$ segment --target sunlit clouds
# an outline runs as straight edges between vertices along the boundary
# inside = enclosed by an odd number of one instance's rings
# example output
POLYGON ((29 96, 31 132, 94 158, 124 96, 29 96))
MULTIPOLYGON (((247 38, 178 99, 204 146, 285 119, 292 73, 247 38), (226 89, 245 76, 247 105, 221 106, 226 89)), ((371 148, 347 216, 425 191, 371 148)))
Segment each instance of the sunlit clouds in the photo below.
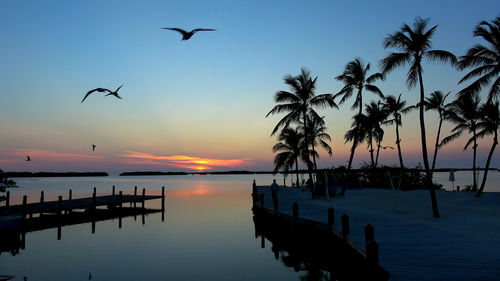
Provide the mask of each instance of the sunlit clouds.
POLYGON ((244 159, 215 159, 181 155, 169 155, 165 156, 133 151, 125 151, 127 152, 121 156, 125 158, 129 158, 127 162, 134 162, 137 164, 143 164, 163 166, 167 166, 200 171, 209 170, 216 168, 236 169, 248 166, 250 164, 250 160, 246 158, 244 159))

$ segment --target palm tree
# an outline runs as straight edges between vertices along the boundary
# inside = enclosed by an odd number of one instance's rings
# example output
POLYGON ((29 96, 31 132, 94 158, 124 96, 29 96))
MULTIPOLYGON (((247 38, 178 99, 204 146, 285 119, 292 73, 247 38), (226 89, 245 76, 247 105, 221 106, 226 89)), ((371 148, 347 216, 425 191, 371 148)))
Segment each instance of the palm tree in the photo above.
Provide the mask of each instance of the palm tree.
POLYGON ((401 51, 391 53, 385 58, 381 60, 380 64, 383 70, 383 73, 387 73, 405 64, 410 64, 410 68, 407 75, 407 85, 410 89, 415 87, 418 81, 420 90, 419 114, 421 135, 423 162, 426 174, 426 180, 429 187, 433 213, 433 217, 439 217, 438 205, 432 181, 432 175, 430 171, 427 153, 426 137, 424 115, 424 107, 425 97, 422 74, 423 71, 421 63, 423 58, 433 61, 440 60, 438 61, 456 63, 456 58, 452 53, 442 50, 431 50, 431 39, 437 27, 437 25, 427 29, 428 19, 422 19, 417 17, 413 25, 413 29, 405 23, 400 30, 385 38, 384 43, 385 48, 393 47, 401 51))
POLYGON ((372 168, 376 168, 378 161, 381 145, 382 139, 383 141, 384 131, 381 126, 382 122, 387 119, 388 115, 386 111, 382 107, 380 102, 376 103, 372 102, 366 106, 366 124, 363 126, 366 131, 366 135, 368 139, 368 143, 372 164, 372 168), (377 150, 375 160, 373 154, 374 150, 373 145, 374 140, 377 144, 377 150))
POLYGON ((351 151, 351 155, 353 155, 353 150, 356 148, 357 144, 361 144, 362 143, 366 140, 368 139, 367 130, 368 125, 369 121, 367 116, 362 113, 363 114, 358 114, 354 116, 353 117, 353 121, 351 125, 351 129, 347 131, 344 137, 345 141, 345 143, 349 142, 353 142, 352 150, 351 151), (356 145, 353 144, 356 143, 356 145))
POLYGON ((285 173, 286 174, 295 164, 295 168, 297 179, 297 186, 299 183, 298 158, 303 155, 304 141, 304 135, 296 130, 292 128, 284 128, 280 133, 278 137, 279 142, 274 145, 272 149, 274 153, 278 153, 275 155, 274 162, 275 166, 274 173, 277 173, 282 167, 285 173))
POLYGON ((438 90, 431 93, 431 96, 426 98, 425 107, 425 111, 431 110, 435 110, 438 112, 440 121, 439 122, 436 138, 435 147, 434 151, 432 164, 431 169, 431 174, 433 174, 435 167, 439 145, 440 133, 443 121, 447 112, 446 108, 450 106, 451 103, 445 104, 446 97, 452 92, 449 92, 445 95, 443 95, 443 91, 438 90))
MULTIPOLYGON (((379 88, 371 83, 380 80, 384 80, 385 76, 380 73, 376 73, 369 76, 368 75, 370 68, 370 64, 364 65, 360 58, 356 58, 346 65, 343 73, 335 78, 336 79, 343 82, 345 86, 333 97, 335 98, 342 96, 339 104, 344 103, 347 99, 353 95, 354 91, 356 91, 356 99, 352 106, 352 109, 358 108, 358 115, 362 114, 363 101, 362 98, 362 93, 364 89, 377 95, 383 99, 383 95, 379 88)), ((354 137, 347 169, 349 171, 351 167, 356 147, 357 147, 357 141, 354 137)))
POLYGON ((480 117, 479 106, 480 100, 478 95, 462 95, 450 105, 450 109, 447 115, 446 119, 457 125, 452 130, 452 134, 444 138, 439 146, 442 146, 459 137, 466 131, 473 135, 467 142, 464 148, 465 151, 472 143, 473 145, 473 192, 477 191, 476 170, 477 135, 478 125, 480 117))
MULTIPOLYGON (((324 117, 317 118, 313 116, 307 116, 307 122, 308 126, 307 127, 309 137, 310 135, 311 145, 311 153, 313 157, 313 163, 315 172, 317 171, 317 167, 316 158, 319 158, 319 155, 315 149, 318 145, 324 148, 328 153, 331 158, 332 154, 332 150, 330 145, 325 141, 331 141, 330 135, 326 132, 326 128, 324 120, 324 117)), ((304 128, 303 126, 300 128, 304 128)))
POLYGON ((491 102, 493 99, 497 99, 500 92, 500 17, 498 17, 490 23, 486 21, 482 21, 474 30, 474 36, 482 37, 487 42, 489 46, 478 44, 469 49, 465 55, 460 57, 458 64, 458 68, 462 70, 469 67, 476 67, 463 77, 458 83, 477 77, 477 80, 459 92, 459 95, 470 94, 477 94, 493 80, 494 80, 488 94, 487 102, 491 102))
POLYGON ((477 126, 482 130, 476 134, 478 137, 482 137, 486 135, 493 134, 493 141, 492 146, 489 152, 480 188, 478 190, 475 196, 478 197, 481 195, 485 186, 486 180, 491 159, 493 155, 495 149, 498 143, 498 129, 500 125, 500 119, 499 102, 497 101, 494 103, 490 102, 483 105, 480 110, 481 114, 480 120, 477 126))
MULTIPOLYGON (((292 122, 297 122, 301 119, 304 126, 307 127, 307 115, 319 116, 313 107, 337 107, 331 94, 324 94, 316 96, 314 92, 315 90, 317 78, 312 79, 310 75, 310 71, 305 68, 301 68, 301 73, 297 76, 288 75, 284 77, 285 84, 289 85, 293 92, 283 91, 278 91, 275 95, 274 99, 277 104, 272 109, 266 116, 273 114, 285 112, 287 113, 278 123, 271 133, 271 136, 275 134, 281 127, 288 128, 292 122)), ((306 158, 305 160, 308 166, 309 177, 312 181, 312 163, 309 156, 309 150, 306 148, 306 158)), ((304 134, 305 143, 312 144, 307 131, 308 130, 304 130, 305 136, 304 134)))
POLYGON ((416 107, 414 106, 405 107, 407 102, 401 100, 401 93, 396 100, 396 96, 388 96, 385 98, 384 109, 393 118, 388 119, 383 122, 384 125, 390 125, 395 124, 396 142, 395 142, 397 146, 400 165, 402 172, 404 169, 404 165, 403 161, 401 148, 400 144, 401 140, 399 134, 399 127, 402 126, 401 114, 405 114, 416 107))

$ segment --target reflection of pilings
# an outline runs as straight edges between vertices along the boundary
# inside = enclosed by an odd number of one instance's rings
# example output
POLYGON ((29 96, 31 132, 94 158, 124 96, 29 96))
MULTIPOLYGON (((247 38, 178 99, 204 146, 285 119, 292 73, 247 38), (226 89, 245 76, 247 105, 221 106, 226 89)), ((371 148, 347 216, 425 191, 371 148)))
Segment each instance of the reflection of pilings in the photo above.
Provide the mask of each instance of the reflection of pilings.
POLYGON ((94 234, 95 233, 96 225, 96 221, 94 220, 92 220, 92 224, 91 222, 92 228, 91 233, 94 234))
POLYGON ((57 228, 57 240, 61 240, 62 232, 61 234, 62 230, 62 228, 63 227, 59 226, 57 228))
POLYGON ((142 215, 142 225, 145 225, 145 212, 143 212, 142 215))
POLYGON ((122 217, 120 214, 119 219, 119 229, 123 228, 122 227, 122 217))
MULTIPOLYGON (((134 196, 137 196, 137 186, 135 186, 134 189, 134 196)), ((136 208, 136 203, 134 200, 134 204, 133 202, 134 205, 134 208, 136 208)))
POLYGON ((146 208, 145 207, 145 188, 143 188, 142 191, 142 200, 141 198, 142 204, 142 209, 146 208))
POLYGON ((7 191, 6 196, 6 207, 9 207, 10 205, 10 191, 7 191))

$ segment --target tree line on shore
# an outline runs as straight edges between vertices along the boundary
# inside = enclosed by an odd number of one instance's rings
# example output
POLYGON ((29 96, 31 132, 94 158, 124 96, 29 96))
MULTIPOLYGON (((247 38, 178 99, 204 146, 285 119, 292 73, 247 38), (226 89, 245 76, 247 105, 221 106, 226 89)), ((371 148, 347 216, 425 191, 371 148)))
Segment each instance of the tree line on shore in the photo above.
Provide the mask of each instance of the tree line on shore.
POLYGON ((401 173, 405 170, 403 155, 400 144, 401 140, 399 129, 402 125, 402 115, 414 110, 418 110, 423 164, 425 173, 425 184, 429 190, 433 216, 440 217, 432 178, 440 148, 463 135, 469 135, 463 150, 471 147, 473 152, 473 178, 472 189, 477 197, 482 194, 486 181, 491 159, 498 143, 498 128, 500 124, 499 102, 500 88, 500 16, 490 22, 482 21, 474 28, 473 35, 482 39, 486 43, 473 45, 464 55, 458 57, 449 51, 432 48, 432 39, 438 25, 429 27, 429 20, 417 17, 411 26, 403 24, 399 30, 387 36, 383 42, 384 47, 392 51, 379 61, 380 72, 370 73, 370 63, 365 64, 360 57, 347 63, 343 72, 335 78, 345 85, 335 94, 315 94, 317 77, 312 78, 309 70, 303 67, 297 76, 288 75, 284 77, 284 83, 290 87, 290 91, 281 90, 275 93, 274 100, 277 104, 265 115, 286 114, 271 131, 271 136, 277 136, 277 142, 273 147, 275 172, 295 170, 298 180, 299 160, 307 164, 307 172, 312 183, 313 174, 317 169, 316 160, 319 156, 317 148, 321 146, 332 156, 332 150, 328 142, 331 138, 327 131, 324 117, 317 113, 316 108, 337 108, 355 96, 352 108, 358 111, 352 118, 351 129, 344 134, 345 143, 352 142, 347 168, 347 172, 351 171, 355 152, 360 144, 366 143, 370 154, 370 165, 373 170, 379 165, 378 161, 381 150, 394 148, 381 145, 384 135, 384 126, 395 126, 395 141, 401 173), (446 63, 460 70, 469 70, 457 84, 473 81, 455 94, 455 100, 446 102, 450 94, 437 89, 427 97, 424 90, 423 71, 423 60, 446 63), (408 67, 406 83, 408 89, 419 88, 419 100, 417 104, 410 105, 400 96, 384 95, 375 83, 384 80, 389 73, 396 69, 404 66, 408 67), (491 136, 492 144, 487 157, 483 178, 478 188, 476 178, 476 167, 477 139, 491 136), (432 156, 429 160, 424 116, 426 111, 436 111, 439 115, 439 122, 432 156), (364 90, 379 96, 379 101, 365 104, 363 100, 364 90), (449 135, 441 139, 441 130, 443 122, 451 122, 454 126, 449 135), (487 91, 486 100, 482 103, 480 94, 483 90, 487 91))

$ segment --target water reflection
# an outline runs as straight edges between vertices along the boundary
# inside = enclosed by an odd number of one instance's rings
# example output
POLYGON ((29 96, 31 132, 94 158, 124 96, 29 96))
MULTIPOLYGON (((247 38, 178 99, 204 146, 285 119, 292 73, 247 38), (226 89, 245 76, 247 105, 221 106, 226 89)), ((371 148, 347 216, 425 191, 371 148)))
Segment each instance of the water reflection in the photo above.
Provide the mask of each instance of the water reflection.
POLYGON ((142 224, 144 225, 146 221, 146 215, 154 213, 162 213, 162 222, 164 219, 164 208, 161 210, 156 209, 128 208, 112 208, 110 209, 97 209, 90 211, 73 211, 63 215, 44 214, 35 217, 31 216, 24 220, 20 228, 18 229, 0 232, 2 239, 0 239, 0 256, 2 252, 10 252, 12 256, 19 254, 21 250, 25 250, 26 240, 26 233, 48 229, 57 228, 57 240, 62 240, 62 227, 66 226, 91 223, 91 234, 96 233, 96 226, 97 222, 112 220, 118 218, 118 228, 122 229, 122 218, 132 217, 136 218, 139 214, 142 218, 142 224))
POLYGON ((257 207, 254 211, 254 216, 255 238, 260 238, 261 248, 266 248, 266 240, 271 244, 270 248, 276 260, 280 260, 284 266, 291 268, 300 273, 300 280, 314 281, 347 280, 388 280, 389 276, 382 268, 369 266, 364 258, 354 251, 339 238, 333 235, 327 228, 323 229, 309 224, 299 224, 287 219, 273 214, 257 207))

